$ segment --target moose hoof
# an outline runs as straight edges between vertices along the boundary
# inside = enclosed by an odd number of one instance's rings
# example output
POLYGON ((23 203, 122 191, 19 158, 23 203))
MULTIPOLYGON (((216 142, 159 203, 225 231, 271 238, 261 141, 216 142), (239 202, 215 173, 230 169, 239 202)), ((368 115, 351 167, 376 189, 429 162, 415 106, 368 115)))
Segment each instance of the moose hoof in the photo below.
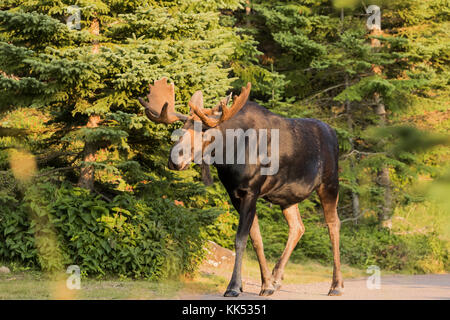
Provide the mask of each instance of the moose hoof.
POLYGON ((329 290, 328 295, 329 296, 341 296, 343 293, 343 289, 341 288, 333 288, 329 290))
POLYGON ((259 294, 259 296, 268 296, 272 295, 275 291, 274 289, 262 289, 259 294))
MULTIPOLYGON (((235 290, 227 290, 224 295, 224 297, 238 297, 240 294, 241 293, 235 290)), ((242 288, 241 291, 242 293, 242 288)))
POLYGON ((273 287, 275 291, 277 291, 281 288, 281 284, 280 282, 274 281, 273 283, 273 287))

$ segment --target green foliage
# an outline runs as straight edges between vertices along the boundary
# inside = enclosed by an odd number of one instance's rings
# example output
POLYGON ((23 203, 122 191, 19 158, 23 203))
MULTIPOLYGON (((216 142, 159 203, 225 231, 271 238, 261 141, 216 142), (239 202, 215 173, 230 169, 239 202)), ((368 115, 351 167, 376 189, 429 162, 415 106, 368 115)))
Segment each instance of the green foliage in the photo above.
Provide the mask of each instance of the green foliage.
MULTIPOLYGON (((339 212, 342 220, 352 216, 352 193, 359 196, 362 216, 357 227, 343 224, 341 248, 344 262, 361 267, 376 264, 385 269, 418 272, 440 272, 448 269, 448 251, 435 231, 420 235, 399 235, 372 225, 383 206, 385 186, 378 184, 379 169, 389 167, 393 212, 400 212, 412 202, 422 201, 426 198, 411 187, 426 179, 438 179, 446 170, 448 159, 448 127, 449 43, 448 0, 382 0, 371 3, 381 5, 383 34, 374 36, 365 28, 364 3, 352 0, 250 1, 251 13, 242 10, 247 3, 239 0, 137 1, 76 1, 81 10, 81 30, 69 30, 65 24, 68 2, 61 1, 3 0, 0 7, 0 257, 50 271, 75 262, 92 275, 114 274, 155 279, 193 271, 201 258, 201 245, 207 238, 233 250, 238 218, 216 176, 216 184, 207 188, 201 185, 198 167, 177 174, 166 169, 171 131, 179 126, 155 124, 146 118, 136 98, 147 93, 148 83, 165 76, 175 83, 176 109, 187 114, 186 102, 196 90, 203 90, 206 106, 215 105, 219 97, 252 81, 251 99, 279 114, 288 117, 310 117, 323 120, 336 129, 340 147, 340 195, 339 212), (8 155, 10 148, 23 148, 35 154, 40 176, 46 177, 45 182, 38 178, 28 187, 12 177, 8 155), (79 167, 88 163, 95 169, 95 188, 92 193, 72 187, 79 177, 79 167), (83 162, 83 151, 87 145, 94 146, 97 158, 94 163, 83 162), (98 115, 101 119, 97 128, 87 128, 86 123, 91 115, 98 115), (95 20, 99 21, 100 35, 92 34, 89 29, 95 20), (388 113, 381 117, 375 109, 381 102, 388 113), (372 48, 370 40, 380 41, 380 47, 372 48)), ((314 197, 299 204, 307 231, 292 256, 293 260, 314 259, 329 263, 331 254, 327 231, 319 215, 318 198, 314 197)), ((287 237, 287 226, 278 208, 271 208, 261 201, 258 210, 266 252, 270 259, 277 259, 283 250, 287 237)))
POLYGON ((399 236, 392 233, 385 229, 381 229, 377 226, 369 226, 371 225, 357 228, 351 227, 342 229, 342 251, 343 261, 349 264, 366 267, 370 265, 378 265, 382 270, 403 271, 407 271, 415 273, 428 273, 430 270, 426 263, 437 263, 442 268, 433 270, 435 272, 444 272, 450 268, 448 251, 444 242, 438 238, 438 235, 433 233, 422 235, 407 235, 399 236))
MULTIPOLYGON (((348 224, 342 224, 340 244, 341 252, 341 262, 364 269, 371 265, 377 265, 383 270, 417 273, 442 272, 448 271, 450 267, 450 259, 446 243, 435 233, 403 235, 397 235, 375 224, 369 224, 356 227, 348 224)), ((329 265, 333 259, 330 241, 326 225, 318 214, 302 214, 302 219, 306 230, 299 243, 291 255, 291 260, 299 262, 313 259, 329 265)), ((288 234, 288 226, 278 209, 272 210, 260 207, 258 212, 265 211, 260 222, 266 256, 275 262, 282 255, 288 234)))
MULTIPOLYGON (((3 259, 16 261, 28 265, 38 267, 46 271, 60 271, 64 265, 77 264, 87 275, 97 275, 116 274, 129 277, 143 277, 154 280, 194 272, 203 255, 204 234, 203 229, 215 220, 217 211, 192 209, 176 206, 172 200, 159 198, 149 203, 124 195, 115 197, 110 203, 90 194, 87 190, 64 185, 59 188, 47 183, 43 183, 35 187, 28 188, 21 203, 9 201, 10 210, 2 211, 0 217, 0 255, 3 259)), ((3 195, 0 199, 6 203, 11 198, 3 195)))
POLYGON ((196 90, 203 89, 206 102, 212 104, 228 90, 235 79, 229 76, 235 50, 233 46, 240 38, 234 29, 222 24, 220 9, 236 9, 241 5, 239 0, 217 1, 189 1, 143 2, 133 1, 120 5, 115 2, 78 2, 77 6, 81 9, 81 30, 69 30, 65 24, 68 13, 65 3, 51 2, 43 6, 33 1, 9 1, 0 13, 0 104, 0 111, 7 110, 10 106, 40 108, 51 115, 50 123, 54 126, 54 134, 44 143, 48 149, 56 151, 62 148, 79 149, 75 157, 63 159, 58 165, 62 167, 70 165, 79 166, 83 164, 79 146, 84 144, 106 149, 108 157, 102 161, 112 171, 135 170, 134 177, 147 168, 163 167, 166 161, 161 158, 160 145, 167 145, 169 133, 172 128, 153 124, 145 116, 136 98, 148 93, 148 84, 166 75, 176 84, 176 100, 181 111, 187 111, 186 102, 196 90), (101 120, 98 128, 82 128, 90 115, 99 115, 101 120), (100 23, 100 35, 93 35, 89 30, 96 18, 100 23), (99 42, 99 51, 93 51, 93 40, 99 42))
POLYGON ((425 152, 428 150, 440 145, 449 145, 450 143, 449 137, 442 134, 432 133, 409 126, 403 126, 399 125, 397 126, 392 126, 381 128, 371 128, 370 133, 370 137, 366 137, 368 141, 372 140, 374 144, 378 141, 384 143, 383 149, 387 151, 390 156, 401 161, 408 163, 410 160, 417 161, 417 157, 415 155, 425 152))
POLYGON ((223 247, 233 250, 235 242, 235 236, 238 224, 239 219, 236 212, 225 212, 218 217, 214 224, 207 226, 206 230, 208 239, 218 244, 223 247))

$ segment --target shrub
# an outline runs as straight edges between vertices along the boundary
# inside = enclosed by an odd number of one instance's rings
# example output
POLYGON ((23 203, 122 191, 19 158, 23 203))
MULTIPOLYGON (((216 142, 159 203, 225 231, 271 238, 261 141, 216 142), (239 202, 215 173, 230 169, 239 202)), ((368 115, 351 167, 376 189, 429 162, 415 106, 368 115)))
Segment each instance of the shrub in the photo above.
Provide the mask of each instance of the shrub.
POLYGON ((426 273, 432 271, 427 268, 423 261, 430 261, 430 259, 442 267, 439 271, 435 267, 433 272, 443 272, 448 266, 448 253, 444 242, 440 240, 435 233, 423 234, 397 235, 384 228, 380 228, 376 225, 368 226, 354 227, 352 226, 344 227, 341 233, 342 235, 341 249, 344 262, 361 267, 366 267, 370 265, 376 265, 385 270, 400 271, 405 271, 415 273, 426 273))
POLYGON ((212 224, 206 227, 207 236, 209 240, 213 241, 222 247, 234 250, 235 239, 236 231, 239 219, 235 213, 227 211, 219 216, 216 221, 212 224))
MULTIPOLYGON (((143 277, 154 280, 186 273, 192 273, 201 260, 205 238, 204 227, 212 223, 217 215, 217 211, 211 210, 188 209, 174 204, 173 200, 158 198, 147 201, 141 200, 125 195, 116 196, 110 203, 84 189, 73 187, 67 184, 57 187, 49 182, 29 187, 25 193, 23 201, 17 201, 7 210, 2 210, 0 214, 0 258, 8 261, 15 260, 25 265, 36 266, 45 271, 53 271, 70 264, 79 265, 84 274, 99 275, 113 274, 129 277, 143 277)), ((10 201, 4 195, 0 201, 10 201)))

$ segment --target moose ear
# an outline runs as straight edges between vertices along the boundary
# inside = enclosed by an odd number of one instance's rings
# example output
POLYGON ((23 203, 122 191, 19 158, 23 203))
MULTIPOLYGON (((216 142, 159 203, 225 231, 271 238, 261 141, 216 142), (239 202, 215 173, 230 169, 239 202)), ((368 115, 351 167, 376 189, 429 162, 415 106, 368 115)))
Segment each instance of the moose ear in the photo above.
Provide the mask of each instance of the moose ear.
POLYGON ((201 178, 203 183, 207 186, 209 186, 213 184, 213 182, 214 182, 210 172, 210 166, 207 164, 203 162, 202 163, 200 166, 201 168, 201 178))

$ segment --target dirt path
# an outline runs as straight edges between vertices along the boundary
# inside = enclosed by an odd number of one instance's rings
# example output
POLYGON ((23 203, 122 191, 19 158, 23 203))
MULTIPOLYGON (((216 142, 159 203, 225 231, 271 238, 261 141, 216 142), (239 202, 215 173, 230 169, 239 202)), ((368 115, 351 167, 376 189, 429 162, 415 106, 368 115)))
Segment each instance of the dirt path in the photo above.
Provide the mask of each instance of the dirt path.
MULTIPOLYGON (((330 299, 335 300, 339 299, 362 300, 378 300, 382 299, 393 300, 436 299, 441 299, 450 300, 450 274, 439 275, 391 276, 381 277, 381 284, 380 289, 369 290, 366 283, 366 279, 352 280, 345 281, 345 292, 343 296, 337 297, 328 297, 326 294, 329 288, 329 282, 298 285, 292 284, 283 286, 280 291, 269 297, 262 297, 258 296, 260 285, 252 282, 245 284, 243 293, 237 298, 230 299, 258 299, 305 300, 330 299)), ((219 294, 208 294, 206 295, 191 295, 179 297, 182 299, 205 300, 228 299, 219 294)))

